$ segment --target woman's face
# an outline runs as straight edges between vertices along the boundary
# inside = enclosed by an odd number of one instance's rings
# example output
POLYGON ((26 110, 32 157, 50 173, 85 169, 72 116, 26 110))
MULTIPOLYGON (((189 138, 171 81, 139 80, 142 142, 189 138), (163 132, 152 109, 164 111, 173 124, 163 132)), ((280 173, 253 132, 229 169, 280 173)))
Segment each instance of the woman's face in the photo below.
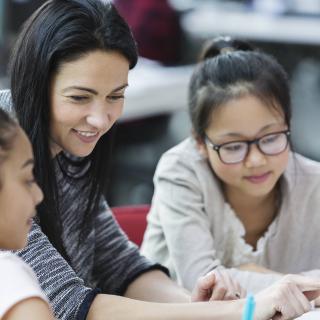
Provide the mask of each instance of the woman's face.
POLYGON ((8 152, 8 156, 0 166, 0 184, 0 248, 14 250, 23 248, 27 242, 27 236, 32 224, 32 219, 36 213, 36 205, 43 200, 43 196, 42 192, 39 188, 34 179, 33 172, 33 154, 30 142, 22 129, 18 127, 16 137, 15 137, 12 149, 8 152))
POLYGON ((98 50, 89 53, 74 61, 64 63, 52 79, 50 95, 51 111, 51 123, 50 127, 51 139, 51 151, 53 156, 63 150, 80 157, 89 155, 93 150, 100 137, 109 130, 122 113, 124 101, 124 93, 127 86, 128 79, 129 63, 125 57, 114 51, 107 52, 98 50))
MULTIPOLYGON (((287 130, 288 126, 285 122, 284 115, 278 110, 264 104, 257 98, 251 95, 247 95, 240 98, 234 99, 221 106, 213 112, 210 124, 206 131, 207 136, 214 144, 218 145, 229 142, 255 139, 271 133, 287 130)), ((286 168, 288 161, 289 147, 279 154, 271 156, 263 154, 254 143, 250 146, 248 154, 242 162, 235 164, 226 164, 221 161, 216 151, 206 144, 202 144, 201 149, 208 158, 210 164, 216 174, 224 184, 227 196, 235 193, 239 196, 263 197, 267 195, 272 191, 280 177, 286 168)))

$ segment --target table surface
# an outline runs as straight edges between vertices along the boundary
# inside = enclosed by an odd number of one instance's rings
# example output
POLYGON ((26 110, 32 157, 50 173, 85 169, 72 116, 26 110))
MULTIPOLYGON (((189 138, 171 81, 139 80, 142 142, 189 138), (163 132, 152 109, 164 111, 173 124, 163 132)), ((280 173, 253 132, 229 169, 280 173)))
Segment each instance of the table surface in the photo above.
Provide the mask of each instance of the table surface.
POLYGON ((315 309, 309 312, 298 318, 296 319, 303 320, 319 320, 320 318, 320 308, 316 308, 318 309, 315 309))

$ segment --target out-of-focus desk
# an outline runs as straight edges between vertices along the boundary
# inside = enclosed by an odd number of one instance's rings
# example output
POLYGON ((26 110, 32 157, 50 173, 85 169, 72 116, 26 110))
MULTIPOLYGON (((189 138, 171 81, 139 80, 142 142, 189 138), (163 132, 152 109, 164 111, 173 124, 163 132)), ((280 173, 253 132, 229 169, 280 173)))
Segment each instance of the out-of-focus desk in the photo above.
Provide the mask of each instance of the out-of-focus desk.
POLYGON ((318 309, 313 310, 310 312, 309 312, 298 318, 296 319, 301 320, 319 320, 320 318, 320 308, 316 308, 318 309))
POLYGON ((318 17, 268 15, 253 11, 240 10, 232 12, 213 7, 208 6, 196 9, 182 15, 182 27, 188 34, 196 38, 204 39, 219 35, 229 35, 235 37, 245 38, 249 40, 254 40, 287 43, 316 45, 320 44, 320 18, 318 17))
POLYGON ((188 85, 192 71, 194 67, 190 66, 165 67, 155 62, 143 58, 139 58, 139 62, 133 70, 129 72, 129 86, 126 91, 126 97, 123 116, 122 114, 121 121, 134 120, 164 114, 170 114, 173 112, 186 109, 187 105, 187 93, 188 85))

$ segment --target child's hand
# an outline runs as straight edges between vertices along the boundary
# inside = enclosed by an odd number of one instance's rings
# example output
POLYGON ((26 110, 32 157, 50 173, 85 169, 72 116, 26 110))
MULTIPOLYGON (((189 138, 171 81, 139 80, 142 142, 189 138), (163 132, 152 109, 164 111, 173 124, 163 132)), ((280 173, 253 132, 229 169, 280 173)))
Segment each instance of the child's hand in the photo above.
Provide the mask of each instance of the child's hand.
POLYGON ((293 319, 312 309, 309 301, 313 300, 320 295, 320 281, 315 279, 310 278, 299 275, 287 275, 273 285, 262 291, 256 295, 256 308, 255 319, 260 320, 268 319, 272 318, 274 320, 282 320, 293 319))
POLYGON ((199 278, 195 287, 192 293, 191 300, 193 302, 201 301, 224 300, 233 300, 246 297, 246 290, 241 287, 239 283, 231 278, 228 273, 224 270, 217 270, 217 269, 210 272, 204 276, 199 278))

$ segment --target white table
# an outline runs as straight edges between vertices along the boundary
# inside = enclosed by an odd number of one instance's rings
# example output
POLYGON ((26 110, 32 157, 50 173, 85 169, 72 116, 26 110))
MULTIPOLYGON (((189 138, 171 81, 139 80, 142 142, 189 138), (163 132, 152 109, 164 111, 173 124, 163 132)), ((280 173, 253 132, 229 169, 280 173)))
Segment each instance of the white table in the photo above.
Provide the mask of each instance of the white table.
POLYGON ((139 58, 139 62, 135 68, 129 72, 129 86, 126 91, 126 96, 123 115, 120 120, 125 121, 163 114, 171 113, 175 111, 184 110, 187 108, 187 96, 188 86, 192 71, 194 67, 190 66, 165 67, 155 62, 143 58, 139 58))
POLYGON ((282 43, 310 45, 320 45, 320 20, 318 17, 286 16, 263 14, 258 12, 241 10, 235 11, 228 11, 213 7, 208 6, 206 7, 193 10, 183 15, 182 22, 182 27, 187 33, 195 38, 203 39, 210 38, 219 35, 229 35, 235 37, 244 38, 251 40, 268 41, 282 43))
POLYGON ((310 312, 309 312, 298 318, 296 319, 303 320, 320 320, 320 309, 318 308, 314 310, 313 310, 310 312))

